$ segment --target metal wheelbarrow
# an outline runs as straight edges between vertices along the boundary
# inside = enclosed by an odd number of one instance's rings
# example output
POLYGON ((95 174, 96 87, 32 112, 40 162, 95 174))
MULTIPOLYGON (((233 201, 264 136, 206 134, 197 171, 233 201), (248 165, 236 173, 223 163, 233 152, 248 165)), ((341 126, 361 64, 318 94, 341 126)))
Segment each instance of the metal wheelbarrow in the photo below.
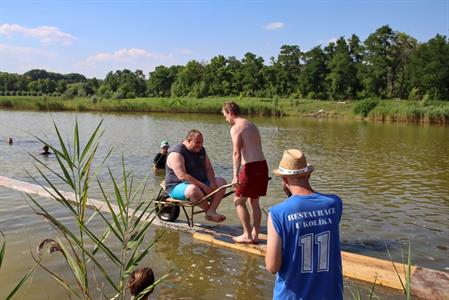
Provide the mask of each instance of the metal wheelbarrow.
MULTIPOLYGON (((176 221, 179 216, 181 207, 184 212, 189 227, 193 227, 194 223, 193 221, 194 215, 207 212, 205 210, 198 207, 197 206, 205 201, 210 201, 214 195, 226 188, 232 187, 232 184, 227 184, 220 187, 213 191, 209 194, 205 196, 201 199, 195 201, 185 200, 179 200, 171 198, 166 192, 165 185, 165 181, 162 181, 160 185, 160 189, 157 195, 153 201, 155 203, 156 211, 157 216, 163 221, 172 222, 176 221)), ((234 190, 225 193, 224 198, 234 193, 234 190)))

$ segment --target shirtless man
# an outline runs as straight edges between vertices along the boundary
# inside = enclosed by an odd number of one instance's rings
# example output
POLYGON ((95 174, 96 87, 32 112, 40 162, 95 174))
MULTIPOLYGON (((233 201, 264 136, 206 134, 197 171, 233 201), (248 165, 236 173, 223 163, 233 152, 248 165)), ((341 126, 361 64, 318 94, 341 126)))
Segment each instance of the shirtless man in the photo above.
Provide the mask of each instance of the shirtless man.
POLYGON ((268 167, 263 154, 260 134, 256 125, 240 116, 240 107, 234 102, 230 101, 223 104, 222 112, 228 123, 232 126, 230 132, 233 145, 233 178, 232 183, 235 189, 236 196, 234 202, 238 216, 243 228, 243 234, 233 238, 236 243, 258 243, 258 235, 260 230, 261 218, 261 211, 259 203, 259 197, 266 195, 268 183, 268 167), (251 218, 246 203, 249 198, 252 215, 253 225, 251 226, 251 218))
MULTIPOLYGON (((171 198, 182 200, 189 200, 193 201, 201 199, 219 187, 225 185, 226 181, 222 178, 216 177, 211 163, 203 145, 203 134, 197 130, 190 130, 183 142, 172 149, 168 155, 166 165, 166 172, 165 183, 167 192, 171 198)), ((220 222, 225 221, 226 217, 217 213, 216 210, 224 195, 225 189, 215 194, 209 205, 207 201, 202 202, 199 206, 206 211, 206 219, 215 222, 220 222)))

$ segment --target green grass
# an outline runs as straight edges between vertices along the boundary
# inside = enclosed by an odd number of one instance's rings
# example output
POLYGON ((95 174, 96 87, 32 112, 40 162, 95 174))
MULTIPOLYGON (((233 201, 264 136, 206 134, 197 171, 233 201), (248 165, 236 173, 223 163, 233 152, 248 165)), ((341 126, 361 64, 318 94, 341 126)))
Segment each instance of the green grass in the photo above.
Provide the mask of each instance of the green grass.
POLYGON ((159 112, 220 114, 222 105, 225 101, 234 100, 240 104, 243 114, 254 115, 277 116, 294 116, 324 118, 367 119, 383 121, 438 123, 447 123, 449 119, 449 101, 428 101, 388 100, 365 99, 365 100, 344 102, 286 98, 255 98, 225 97, 191 98, 187 97, 177 98, 146 98, 124 99, 77 98, 73 100, 67 100, 59 97, 39 96, 0 96, 0 108, 8 109, 50 111, 95 111, 118 112, 159 112))
POLYGON ((427 102, 423 102, 396 100, 391 100, 387 101, 379 101, 379 104, 368 113, 368 118, 378 120, 386 121, 409 122, 436 123, 447 123, 449 120, 449 102, 437 101, 427 102))

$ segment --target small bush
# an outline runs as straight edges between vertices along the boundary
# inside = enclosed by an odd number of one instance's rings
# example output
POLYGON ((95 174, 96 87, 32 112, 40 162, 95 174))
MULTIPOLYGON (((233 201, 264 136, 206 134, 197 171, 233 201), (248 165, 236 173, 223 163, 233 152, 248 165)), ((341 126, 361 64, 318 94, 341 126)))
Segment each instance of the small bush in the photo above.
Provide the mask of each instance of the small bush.
POLYGON ((378 99, 365 99, 356 103, 356 104, 354 107, 353 112, 356 114, 361 115, 364 117, 366 117, 369 113, 372 110, 378 105, 379 101, 378 99))
POLYGON ((413 87, 409 94, 408 99, 411 100, 420 100, 419 89, 415 87, 413 87))
POLYGON ((132 99, 136 98, 135 92, 131 91, 126 93, 126 98, 128 99, 132 99))
POLYGON ((11 100, 3 99, 5 100, 0 100, 0 107, 7 108, 13 108, 13 104, 11 100))
POLYGON ((315 92, 311 91, 313 92, 309 92, 307 95, 307 98, 310 99, 316 100, 320 98, 318 96, 315 92))
POLYGON ((88 110, 86 106, 80 103, 78 103, 76 107, 76 110, 79 111, 86 111, 88 110))

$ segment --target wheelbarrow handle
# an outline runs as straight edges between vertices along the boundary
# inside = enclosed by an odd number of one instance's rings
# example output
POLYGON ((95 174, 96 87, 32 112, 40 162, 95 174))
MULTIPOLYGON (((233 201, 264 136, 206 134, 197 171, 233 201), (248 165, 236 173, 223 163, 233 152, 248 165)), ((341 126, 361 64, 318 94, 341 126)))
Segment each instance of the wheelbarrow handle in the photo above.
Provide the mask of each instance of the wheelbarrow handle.
POLYGON ((219 192, 229 187, 232 187, 233 185, 234 184, 231 183, 221 186, 210 193, 202 198, 201 201, 207 200, 208 199, 212 197, 219 192))
MULTIPOLYGON (((210 193, 202 198, 202 199, 196 201, 191 203, 193 205, 197 205, 211 198, 216 194, 221 191, 229 187, 231 187, 233 186, 231 182, 230 184, 228 184, 221 186, 210 193)), ((228 193, 233 193, 234 191, 230 192, 228 193)))

